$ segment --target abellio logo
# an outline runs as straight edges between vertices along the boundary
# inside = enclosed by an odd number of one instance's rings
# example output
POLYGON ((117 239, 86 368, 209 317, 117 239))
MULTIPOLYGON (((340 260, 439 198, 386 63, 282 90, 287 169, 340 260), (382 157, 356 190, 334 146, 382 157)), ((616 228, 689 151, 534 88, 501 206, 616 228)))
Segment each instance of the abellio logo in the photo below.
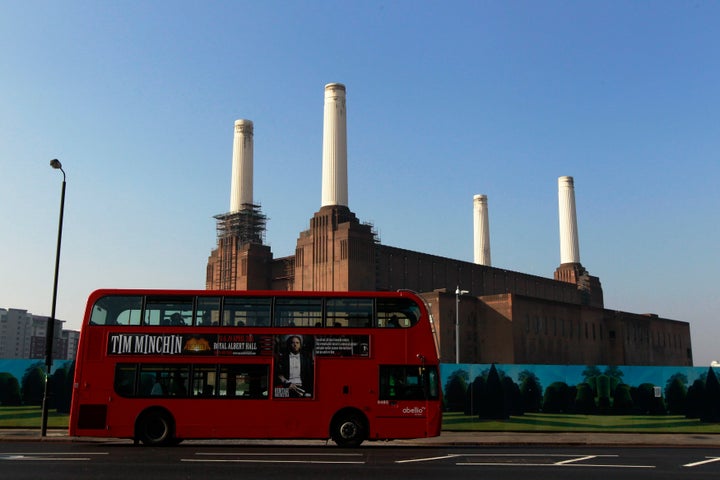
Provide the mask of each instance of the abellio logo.
POLYGON ((425 412, 425 408, 427 407, 405 407, 402 411, 403 414, 420 416, 424 414, 425 412))

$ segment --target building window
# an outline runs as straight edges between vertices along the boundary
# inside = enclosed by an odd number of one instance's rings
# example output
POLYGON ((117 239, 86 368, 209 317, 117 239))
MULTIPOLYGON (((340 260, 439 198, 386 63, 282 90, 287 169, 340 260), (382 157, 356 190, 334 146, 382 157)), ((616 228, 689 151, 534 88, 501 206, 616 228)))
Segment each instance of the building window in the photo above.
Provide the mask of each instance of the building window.
POLYGON ((348 244, 347 240, 343 239, 340 243, 340 256, 342 260, 344 260, 348 258, 348 244))

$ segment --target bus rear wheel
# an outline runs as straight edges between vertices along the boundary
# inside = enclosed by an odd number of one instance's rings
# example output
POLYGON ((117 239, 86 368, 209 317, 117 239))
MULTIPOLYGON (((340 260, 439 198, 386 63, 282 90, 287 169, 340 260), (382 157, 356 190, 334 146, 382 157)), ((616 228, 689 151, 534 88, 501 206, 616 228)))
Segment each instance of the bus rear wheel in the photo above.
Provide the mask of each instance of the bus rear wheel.
POLYGON ((331 438, 339 447, 357 447, 366 439, 367 431, 366 423, 361 416, 355 413, 343 414, 336 418, 333 423, 331 429, 331 438))
POLYGON ((136 427, 136 438, 141 441, 144 445, 151 446, 160 446, 171 445, 179 443, 174 438, 174 434, 173 421, 169 413, 162 410, 152 410, 144 413, 138 420, 136 427))

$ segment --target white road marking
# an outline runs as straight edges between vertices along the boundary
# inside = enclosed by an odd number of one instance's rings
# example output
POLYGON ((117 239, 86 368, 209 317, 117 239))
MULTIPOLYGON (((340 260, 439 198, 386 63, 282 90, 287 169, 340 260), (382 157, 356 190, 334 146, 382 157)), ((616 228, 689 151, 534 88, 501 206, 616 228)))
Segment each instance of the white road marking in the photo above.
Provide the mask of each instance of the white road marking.
POLYGON ((288 457, 295 456, 301 456, 306 457, 311 456, 315 457, 330 456, 342 457, 340 456, 355 457, 362 456, 362 453, 252 453, 230 452, 196 452, 195 455, 202 456, 284 456, 288 457))
POLYGON ((0 452, 0 460, 5 461, 88 461, 92 459, 88 457, 80 457, 79 455, 97 456, 100 455, 108 455, 110 452, 55 452, 51 453, 23 452, 0 452))
POLYGON ((265 460, 261 459, 188 459, 182 458, 181 462, 210 463, 273 463, 277 464, 281 463, 300 464, 365 464, 365 461, 341 461, 319 460, 289 460, 269 459, 265 460))
POLYGON ((435 457, 417 458, 405 460, 397 460, 394 462, 400 464, 404 463, 425 462, 453 458, 463 456, 462 454, 447 454, 449 455, 435 457))
POLYGON ((686 464, 682 466, 690 468, 715 462, 720 461, 720 457, 705 457, 706 459, 707 460, 686 464))
POLYGON ((646 468, 653 469, 657 466, 647 465, 615 465, 607 464, 609 465, 599 464, 565 464, 549 463, 545 464, 539 463, 509 463, 499 462, 495 463, 491 462, 487 462, 477 463, 471 462, 469 463, 455 463, 459 466, 497 466, 520 467, 581 467, 604 468, 646 468))
POLYGON ((573 458, 566 460, 553 463, 556 465, 566 465, 574 462, 578 462, 595 458, 598 457, 595 455, 590 455, 588 456, 573 458))
POLYGON ((490 462, 473 462, 455 463, 459 466, 500 466, 523 467, 581 467, 604 468, 657 468, 653 465, 604 464, 577 463, 598 458, 615 458, 619 455, 594 455, 582 456, 562 454, 467 454, 466 457, 513 458, 536 458, 538 457, 551 459, 554 457, 566 457, 569 459, 555 462, 539 463, 490 462))

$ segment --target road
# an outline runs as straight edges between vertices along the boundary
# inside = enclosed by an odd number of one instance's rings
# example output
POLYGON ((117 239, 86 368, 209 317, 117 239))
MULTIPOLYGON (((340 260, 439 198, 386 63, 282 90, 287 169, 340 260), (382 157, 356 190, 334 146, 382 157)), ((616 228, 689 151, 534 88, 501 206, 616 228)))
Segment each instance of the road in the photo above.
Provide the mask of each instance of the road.
POLYGON ((720 448, 688 448, 567 446, 545 447, 534 446, 500 447, 393 446, 375 445, 352 450, 328 446, 273 446, 223 442, 187 442, 172 448, 146 448, 118 442, 19 442, 0 443, 0 468, 4 477, 16 480, 50 478, 54 480, 103 479, 118 479, 129 480, 151 478, 155 480, 200 479, 289 479, 293 480, 393 478, 398 480, 435 479, 515 479, 523 476, 534 480, 553 479, 669 479, 674 480, 720 478, 720 448))

